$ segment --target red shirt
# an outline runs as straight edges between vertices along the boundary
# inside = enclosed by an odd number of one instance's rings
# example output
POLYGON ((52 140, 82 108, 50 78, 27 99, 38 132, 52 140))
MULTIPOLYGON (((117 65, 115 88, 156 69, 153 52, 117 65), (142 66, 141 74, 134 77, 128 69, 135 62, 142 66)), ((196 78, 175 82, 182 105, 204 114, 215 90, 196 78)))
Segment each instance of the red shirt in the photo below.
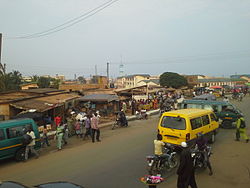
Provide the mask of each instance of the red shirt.
POLYGON ((61 117, 57 116, 54 118, 54 121, 57 127, 61 122, 61 117))

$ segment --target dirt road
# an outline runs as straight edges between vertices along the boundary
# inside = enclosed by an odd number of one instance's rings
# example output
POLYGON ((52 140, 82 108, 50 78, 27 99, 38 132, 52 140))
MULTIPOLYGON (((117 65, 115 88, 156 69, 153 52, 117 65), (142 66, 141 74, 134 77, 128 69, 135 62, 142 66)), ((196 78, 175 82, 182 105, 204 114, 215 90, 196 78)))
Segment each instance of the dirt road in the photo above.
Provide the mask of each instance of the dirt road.
MULTIPOLYGON (((83 141, 73 138, 68 145, 63 150, 58 152, 54 149, 46 152, 44 151, 39 159, 32 159, 24 163, 18 163, 10 160, 0 161, 0 180, 11 180, 21 182, 27 185, 34 185, 45 182, 62 180, 74 182, 89 188, 144 188, 145 186, 139 180, 140 177, 146 174, 146 165, 145 156, 153 153, 153 139, 155 139, 157 125, 159 118, 155 116, 146 121, 136 121, 130 122, 129 128, 121 128, 113 131, 107 128, 101 130, 101 136, 102 142, 93 144, 89 141, 83 141)), ((212 145, 213 153, 211 161, 214 171, 214 176, 209 176, 207 171, 197 173, 196 177, 199 188, 250 188, 250 143, 238 142, 234 141, 235 130, 225 130, 221 129, 217 137, 216 143, 212 145)), ((248 97, 241 103, 236 103, 246 116, 247 124, 250 125, 250 113, 249 109, 250 103, 250 98, 248 97)), ((159 188, 175 188, 177 176, 173 172, 159 188)), ((250 128, 247 132, 250 133, 250 128)))

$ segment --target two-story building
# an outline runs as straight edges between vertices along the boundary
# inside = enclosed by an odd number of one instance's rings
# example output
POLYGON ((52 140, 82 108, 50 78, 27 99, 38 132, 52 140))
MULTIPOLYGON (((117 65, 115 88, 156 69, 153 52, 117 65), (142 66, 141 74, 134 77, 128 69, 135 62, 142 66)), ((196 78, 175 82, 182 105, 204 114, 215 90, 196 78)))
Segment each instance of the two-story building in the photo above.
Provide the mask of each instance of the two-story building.
POLYGON ((129 88, 141 86, 139 83, 140 81, 144 80, 148 80, 150 79, 150 75, 148 74, 136 74, 132 75, 129 75, 121 77, 118 77, 116 81, 116 87, 119 88, 129 88))

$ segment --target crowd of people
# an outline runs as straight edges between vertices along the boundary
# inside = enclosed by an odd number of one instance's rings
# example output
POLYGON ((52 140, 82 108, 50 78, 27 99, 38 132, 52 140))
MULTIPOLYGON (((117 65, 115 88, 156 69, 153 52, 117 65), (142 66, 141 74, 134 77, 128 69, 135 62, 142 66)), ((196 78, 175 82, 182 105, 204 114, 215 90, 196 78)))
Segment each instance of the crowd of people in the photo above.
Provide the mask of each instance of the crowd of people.
POLYGON ((56 116, 53 121, 47 115, 44 119, 44 125, 41 130, 40 128, 41 138, 41 146, 43 147, 47 146, 48 148, 50 145, 50 140, 49 138, 54 136, 54 140, 56 140, 57 145, 57 149, 60 150, 62 149, 63 145, 67 145, 69 137, 76 135, 76 137, 83 140, 90 139, 91 139, 94 144, 95 141, 100 142, 100 137, 99 120, 100 116, 98 111, 96 112, 92 112, 87 114, 85 113, 79 113, 77 114, 73 111, 71 111, 69 116, 64 120, 61 116, 56 116), (51 124, 55 126, 55 130, 53 133, 51 126, 51 124))

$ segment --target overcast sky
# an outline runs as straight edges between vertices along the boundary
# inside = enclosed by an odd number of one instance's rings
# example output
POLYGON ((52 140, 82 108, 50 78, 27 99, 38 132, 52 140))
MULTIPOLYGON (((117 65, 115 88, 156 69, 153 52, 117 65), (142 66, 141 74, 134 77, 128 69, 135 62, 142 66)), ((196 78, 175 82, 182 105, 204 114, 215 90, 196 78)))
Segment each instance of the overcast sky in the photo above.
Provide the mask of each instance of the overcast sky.
POLYGON ((25 76, 50 74, 49 75, 61 74, 65 75, 67 79, 74 78, 74 74, 86 77, 95 74, 95 64, 97 68, 97 74, 106 75, 106 64, 110 61, 110 73, 112 77, 119 76, 119 65, 122 61, 124 68, 124 74, 146 73, 152 75, 157 75, 169 71, 184 74, 204 74, 210 76, 227 76, 234 74, 250 73, 250 0, 119 0, 96 14, 72 26, 49 35, 27 39, 15 39, 11 37, 20 37, 45 31, 78 17, 111 0, 0 0, 0 32, 3 36, 2 62, 7 64, 7 71, 18 70, 25 76))

